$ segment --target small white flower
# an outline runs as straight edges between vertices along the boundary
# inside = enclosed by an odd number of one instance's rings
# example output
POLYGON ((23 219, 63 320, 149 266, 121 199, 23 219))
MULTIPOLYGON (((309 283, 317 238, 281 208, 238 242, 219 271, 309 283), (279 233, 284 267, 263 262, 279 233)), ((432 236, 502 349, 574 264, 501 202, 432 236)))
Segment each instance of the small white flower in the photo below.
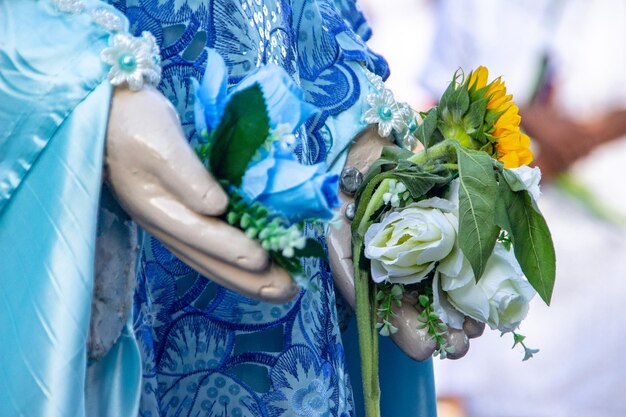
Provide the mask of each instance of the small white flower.
POLYGON ((389 187, 387 192, 383 194, 383 201, 387 204, 391 204, 392 207, 399 207, 400 201, 404 200, 402 195, 407 191, 405 184, 396 180, 392 179, 389 182, 389 187))
POLYGON ((116 86, 127 83, 129 88, 134 91, 140 90, 145 82, 155 86, 160 82, 161 74, 159 49, 153 36, 148 32, 143 32, 141 37, 134 37, 128 34, 122 33, 117 34, 112 37, 111 46, 103 50, 101 54, 101 59, 112 66, 107 77, 112 84, 116 86))
POLYGON ((401 132, 404 126, 404 122, 398 105, 395 101, 391 90, 385 90, 380 93, 372 93, 367 96, 367 101, 370 107, 364 114, 364 121, 373 124, 378 124, 378 132, 381 137, 389 137, 393 130, 401 132))

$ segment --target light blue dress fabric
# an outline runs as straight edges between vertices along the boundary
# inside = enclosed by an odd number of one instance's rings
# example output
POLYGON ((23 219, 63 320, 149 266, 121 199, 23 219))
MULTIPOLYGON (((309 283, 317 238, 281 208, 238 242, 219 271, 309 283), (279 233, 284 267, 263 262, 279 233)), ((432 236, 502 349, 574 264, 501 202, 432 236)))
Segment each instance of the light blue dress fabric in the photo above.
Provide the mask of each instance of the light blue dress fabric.
POLYGON ((101 185, 104 140, 112 88, 106 79, 106 69, 100 61, 99 53, 107 44, 109 34, 91 22, 87 15, 60 14, 48 1, 19 0, 0 0, 0 417, 24 416, 33 417, 131 416, 137 413, 140 379, 140 358, 134 336, 126 331, 114 349, 95 367, 87 364, 86 342, 88 334, 94 271, 94 254, 98 204, 101 185))
MULTIPOLYGON (((180 415, 274 417, 316 416, 343 417, 356 415, 340 332, 331 274, 326 262, 311 262, 305 266, 307 275, 320 291, 302 291, 296 300, 280 307, 245 298, 207 280, 178 260, 157 240, 148 236, 144 240, 135 299, 134 327, 142 350, 144 379, 140 415, 144 417, 163 417, 180 415)), ((298 135, 297 155, 303 162, 315 163, 327 160, 335 171, 342 169, 346 147, 364 126, 361 117, 369 87, 363 67, 386 78, 388 72, 385 62, 364 45, 371 32, 353 0, 109 0, 128 16, 134 34, 150 29, 161 46, 163 69, 161 90, 177 108, 189 140, 195 142, 192 78, 201 79, 206 61, 205 47, 215 48, 223 57, 230 71, 230 86, 258 66, 270 62, 278 63, 303 87, 306 99, 322 110, 298 135)), ((385 416, 429 416, 434 414, 412 414, 409 410, 434 409, 431 364, 406 366, 409 361, 397 351, 393 355, 402 359, 408 390, 416 381, 416 375, 423 375, 426 382, 414 390, 422 395, 404 395, 398 399, 409 403, 395 403, 394 393, 389 391, 385 416)), ((311 228, 311 235, 323 241, 322 230, 311 228)), ((358 350, 353 342, 349 356, 358 359, 358 350)), ((358 379, 354 390, 361 389, 358 379)))

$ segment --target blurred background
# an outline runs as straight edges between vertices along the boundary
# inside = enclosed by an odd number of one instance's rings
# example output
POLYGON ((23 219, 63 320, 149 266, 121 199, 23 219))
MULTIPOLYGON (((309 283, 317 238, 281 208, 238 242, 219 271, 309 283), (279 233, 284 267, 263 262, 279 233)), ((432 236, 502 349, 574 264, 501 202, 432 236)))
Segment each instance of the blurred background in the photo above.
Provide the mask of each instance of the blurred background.
POLYGON ((529 346, 541 350, 534 358, 522 363, 523 352, 512 347, 512 337, 487 329, 484 336, 472 342, 469 354, 459 361, 434 361, 440 417, 626 417, 626 174, 626 0, 360 0, 374 33, 369 45, 388 59, 392 73, 387 83, 399 101, 406 101, 419 111, 434 105, 458 68, 469 71, 483 64, 490 69, 490 79, 502 75, 521 110, 525 130, 533 138, 537 164, 544 170, 543 193, 539 203, 551 228, 557 252, 557 281, 551 307, 546 307, 537 296, 520 330, 529 346))

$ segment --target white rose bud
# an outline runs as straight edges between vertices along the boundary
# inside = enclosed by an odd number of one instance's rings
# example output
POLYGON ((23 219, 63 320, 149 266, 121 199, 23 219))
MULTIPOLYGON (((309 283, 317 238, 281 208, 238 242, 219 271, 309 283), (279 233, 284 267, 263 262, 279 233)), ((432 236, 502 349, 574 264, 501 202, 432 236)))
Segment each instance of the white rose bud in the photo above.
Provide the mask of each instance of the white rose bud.
POLYGON ((461 263, 449 260, 444 267, 439 269, 442 289, 447 293, 449 302, 462 313, 477 320, 488 324, 491 328, 506 332, 515 330, 528 313, 529 303, 536 293, 524 276, 514 255, 498 243, 487 263, 485 272, 477 284, 474 279, 468 280, 468 275, 474 276, 468 261, 463 257, 461 263))
POLYGON ((437 198, 432 198, 409 206, 398 212, 393 212, 387 215, 381 223, 371 225, 365 236, 365 256, 371 260, 371 270, 373 280, 378 283, 385 281, 393 283, 409 284, 420 282, 434 269, 436 263, 449 255, 455 244, 457 232, 458 219, 452 212, 456 209, 449 201, 437 198))

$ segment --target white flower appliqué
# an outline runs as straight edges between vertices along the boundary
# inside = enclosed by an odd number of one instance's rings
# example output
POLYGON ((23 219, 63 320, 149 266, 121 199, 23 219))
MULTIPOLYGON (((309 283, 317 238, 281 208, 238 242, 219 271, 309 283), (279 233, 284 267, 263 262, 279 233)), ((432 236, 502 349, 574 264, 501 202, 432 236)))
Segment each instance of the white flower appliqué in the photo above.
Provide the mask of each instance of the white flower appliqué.
POLYGON ((369 94, 367 97, 367 101, 370 107, 364 114, 364 121, 368 123, 378 124, 378 132, 381 137, 389 137, 393 130, 399 131, 403 130, 405 126, 403 118, 398 105, 395 101, 391 90, 383 90, 382 92, 369 94))
POLYGON ((400 103, 395 100, 392 92, 386 88, 383 79, 379 76, 365 69, 364 72, 366 77, 370 84, 370 91, 373 92, 366 97, 370 108, 364 113, 363 121, 373 124, 378 124, 378 134, 383 137, 388 137, 393 133, 395 139, 400 140, 404 147, 411 150, 417 146, 418 140, 415 134, 418 127, 418 114, 406 103, 400 103))
POLYGON ((119 33, 113 36, 111 40, 111 46, 103 50, 101 54, 101 59, 111 66, 108 76, 108 78, 112 85, 117 86, 127 83, 130 90, 137 91, 141 89, 145 82, 156 86, 160 81, 161 76, 160 57, 160 53, 154 37, 148 32, 143 32, 141 37, 134 37, 125 33, 119 33))
POLYGON ((410 150, 414 149, 417 146, 418 140, 415 134, 418 127, 417 119, 418 117, 417 113, 406 103, 399 104, 400 112, 402 116, 404 122, 405 128, 401 133, 402 141, 402 145, 406 148, 410 150))

